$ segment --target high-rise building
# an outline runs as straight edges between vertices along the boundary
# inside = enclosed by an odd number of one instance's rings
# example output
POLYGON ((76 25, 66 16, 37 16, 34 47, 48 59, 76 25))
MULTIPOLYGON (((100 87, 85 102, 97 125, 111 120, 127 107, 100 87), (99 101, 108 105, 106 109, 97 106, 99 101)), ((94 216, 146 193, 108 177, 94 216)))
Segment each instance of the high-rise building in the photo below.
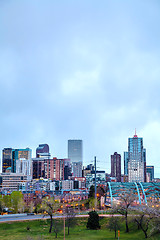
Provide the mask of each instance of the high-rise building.
POLYGON ((68 157, 71 161, 72 165, 72 170, 74 178, 75 177, 82 177, 82 166, 83 162, 82 151, 82 140, 68 140, 68 157))
POLYGON ((23 159, 29 160, 29 164, 31 169, 31 160, 32 150, 29 148, 25 148, 27 149, 12 149, 12 164, 11 162, 12 172, 15 173, 16 173, 16 164, 18 160, 23 159))
POLYGON ((111 177, 116 177, 117 181, 117 182, 121 182, 121 155, 116 152, 115 151, 114 155, 111 155, 111 177))
POLYGON ((42 157, 43 158, 44 157, 49 159, 50 157, 49 149, 49 145, 47 144, 39 144, 39 145, 36 149, 36 158, 38 158, 42 157))
POLYGON ((64 180, 64 159, 59 159, 55 158, 51 159, 35 158, 32 158, 33 174, 33 179, 37 179, 41 178, 41 177, 50 179, 55 180, 64 180))
POLYGON ((124 152, 124 175, 128 175, 128 152, 124 152))
POLYGON ((136 131, 135 134, 133 138, 128 138, 128 181, 131 182, 144 182, 146 178, 145 173, 146 155, 146 151, 143 147, 143 138, 139 138, 136 134, 136 131))
POLYGON ((12 166, 12 148, 4 148, 2 151, 2 172, 5 172, 7 168, 12 166))
POLYGON ((146 172, 149 176, 149 182, 152 182, 154 178, 154 166, 146 166, 146 172))

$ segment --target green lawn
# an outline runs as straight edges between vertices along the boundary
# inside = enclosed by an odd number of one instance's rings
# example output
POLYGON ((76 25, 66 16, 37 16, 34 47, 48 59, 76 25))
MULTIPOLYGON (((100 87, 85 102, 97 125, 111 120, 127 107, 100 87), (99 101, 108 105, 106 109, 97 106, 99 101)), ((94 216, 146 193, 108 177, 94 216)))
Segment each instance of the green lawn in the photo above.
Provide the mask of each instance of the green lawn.
MULTIPOLYGON (((54 232, 50 234, 48 233, 49 229, 49 220, 37 220, 35 221, 30 221, 6 223, 1 223, 0 226, 0 239, 7 240, 38 240, 55 239, 55 234, 54 232), (27 230, 27 225, 30 229, 31 230, 27 230)), ((66 239, 73 240, 87 240, 85 239, 96 240, 115 239, 114 237, 114 233, 113 231, 109 231, 106 226, 107 224, 108 219, 107 218, 103 218, 100 220, 101 228, 100 230, 87 230, 86 228, 87 218, 82 218, 84 219, 77 219, 76 224, 75 226, 70 229, 70 234, 68 237, 67 232, 67 227, 66 230, 66 239)), ((145 239, 143 234, 141 230, 138 231, 136 226, 132 223, 130 223, 130 227, 131 229, 129 233, 125 233, 124 224, 124 223, 121 224, 120 239, 126 240, 131 239, 141 240, 139 239, 145 239)), ((58 238, 56 239, 64 239, 63 235, 63 222, 58 221, 61 225, 61 230, 58 234, 58 238)), ((160 235, 158 235, 148 239, 152 240, 160 240, 160 235)))

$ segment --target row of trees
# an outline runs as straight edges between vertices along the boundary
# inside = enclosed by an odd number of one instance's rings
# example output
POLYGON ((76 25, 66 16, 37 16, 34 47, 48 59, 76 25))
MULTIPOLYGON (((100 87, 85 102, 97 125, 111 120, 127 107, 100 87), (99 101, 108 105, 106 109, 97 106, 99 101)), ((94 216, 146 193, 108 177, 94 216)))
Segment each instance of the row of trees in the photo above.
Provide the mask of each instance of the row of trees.
POLYGON ((24 203, 23 198, 23 194, 21 192, 17 191, 13 191, 10 195, 3 195, 5 196, 0 195, 0 214, 1 214, 6 211, 8 211, 14 213, 19 213, 23 211, 24 209, 25 204, 24 203))
POLYGON ((118 217, 114 217, 115 212, 123 216, 125 221, 126 232, 129 232, 129 226, 128 215, 131 220, 131 221, 136 223, 138 228, 142 230, 146 239, 148 236, 148 230, 150 229, 151 234, 160 232, 160 210, 158 205, 154 206, 148 202, 148 205, 140 205, 132 207, 132 205, 135 201, 136 199, 135 195, 131 192, 126 192, 120 195, 120 203, 112 207, 111 211, 112 215, 112 217, 110 220, 110 225, 115 231, 115 235, 119 225, 118 217))

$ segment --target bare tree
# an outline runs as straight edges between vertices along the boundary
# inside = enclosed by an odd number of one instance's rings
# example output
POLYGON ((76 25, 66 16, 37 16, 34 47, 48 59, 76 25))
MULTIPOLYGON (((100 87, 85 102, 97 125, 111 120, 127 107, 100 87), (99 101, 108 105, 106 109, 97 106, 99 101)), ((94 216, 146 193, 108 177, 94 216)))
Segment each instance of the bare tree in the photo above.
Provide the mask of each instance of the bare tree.
MULTIPOLYGON (((135 220, 140 229, 142 230, 145 236, 146 239, 148 236, 148 230, 152 220, 153 220, 154 224, 153 226, 155 227, 155 225, 157 230, 159 226, 160 228, 160 223, 159 219, 160 215, 160 211, 157 209, 147 206, 143 206, 141 207, 137 210, 136 208, 136 211, 135 220), (138 214, 137 212, 138 210, 138 214)), ((153 227, 152 230, 153 232, 153 227)), ((155 231, 155 228, 154 229, 155 231)))
POLYGON ((73 208, 69 205, 67 205, 64 210, 64 215, 66 219, 66 223, 68 230, 68 234, 69 236, 70 228, 70 227, 76 224, 76 220, 75 217, 76 213, 75 213, 73 208))
POLYGON ((112 217, 109 218, 109 221, 108 226, 111 232, 111 230, 114 230, 115 234, 115 238, 116 238, 116 234, 118 229, 120 229, 119 218, 120 217, 115 217, 113 214, 112 217))
POLYGON ((134 196, 133 192, 125 191, 127 192, 122 193, 119 198, 119 204, 118 204, 112 208, 113 212, 115 212, 120 214, 125 217, 126 232, 129 232, 128 219, 128 215, 130 208, 132 204, 136 199, 135 194, 134 196))

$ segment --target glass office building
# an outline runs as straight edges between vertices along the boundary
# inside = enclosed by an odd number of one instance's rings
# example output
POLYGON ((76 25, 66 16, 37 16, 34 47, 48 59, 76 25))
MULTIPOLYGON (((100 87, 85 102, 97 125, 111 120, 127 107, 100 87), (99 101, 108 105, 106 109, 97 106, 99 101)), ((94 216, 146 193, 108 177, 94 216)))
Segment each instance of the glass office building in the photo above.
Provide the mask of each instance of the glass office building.
POLYGON ((129 138, 128 141, 128 181, 131 182, 144 182, 146 178, 145 175, 145 171, 146 171, 145 167, 146 161, 146 151, 143 147, 143 138, 137 138, 139 137, 135 134, 133 138, 129 138))
POLYGON ((82 177, 82 167, 83 163, 82 148, 82 140, 68 140, 68 159, 70 159, 71 160, 73 176, 76 177, 82 177))

